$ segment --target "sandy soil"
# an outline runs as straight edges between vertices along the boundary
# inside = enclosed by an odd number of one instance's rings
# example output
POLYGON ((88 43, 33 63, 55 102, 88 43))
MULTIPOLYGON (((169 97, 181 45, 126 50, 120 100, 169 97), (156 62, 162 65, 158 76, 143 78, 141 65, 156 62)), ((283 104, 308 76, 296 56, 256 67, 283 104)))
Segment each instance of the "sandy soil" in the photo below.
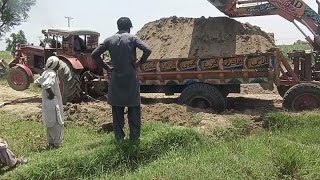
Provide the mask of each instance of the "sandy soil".
POLYGON ((265 52, 274 47, 273 41, 268 34, 262 31, 259 27, 253 26, 247 23, 243 24, 235 20, 226 17, 204 18, 205 17, 199 18, 170 17, 147 23, 136 35, 150 45, 153 51, 151 55, 150 59, 179 58, 194 57, 205 57, 218 56, 227 57, 237 55, 265 52))

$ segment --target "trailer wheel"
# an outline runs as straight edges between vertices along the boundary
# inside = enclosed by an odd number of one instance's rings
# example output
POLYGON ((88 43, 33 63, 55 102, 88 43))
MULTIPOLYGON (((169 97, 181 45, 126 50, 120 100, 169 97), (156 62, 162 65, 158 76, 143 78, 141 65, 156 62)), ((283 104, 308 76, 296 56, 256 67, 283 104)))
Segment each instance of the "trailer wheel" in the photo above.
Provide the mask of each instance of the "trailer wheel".
POLYGON ((320 86, 315 84, 307 83, 301 83, 303 84, 298 84, 294 86, 287 91, 284 96, 283 107, 289 110, 297 111, 310 110, 315 109, 320 107, 320 86))
POLYGON ((30 79, 27 73, 23 68, 17 66, 10 68, 10 69, 7 75, 7 81, 10 87, 15 90, 18 91, 23 91, 27 89, 29 87, 30 83, 30 79))
POLYGON ((227 97, 229 94, 229 90, 225 87, 222 86, 219 88, 220 92, 224 98, 228 98, 227 97))
POLYGON ((219 113, 223 112, 226 108, 226 100, 223 96, 219 89, 211 85, 202 83, 198 83, 190 85, 184 89, 179 98, 179 103, 181 104, 185 104, 192 107, 207 109, 207 108, 211 108, 214 110, 219 113))
POLYGON ((60 84, 60 88, 62 96, 63 102, 64 104, 68 102, 75 102, 80 100, 82 93, 81 85, 80 76, 72 66, 72 65, 62 60, 60 60, 60 66, 58 74, 59 74, 60 84))

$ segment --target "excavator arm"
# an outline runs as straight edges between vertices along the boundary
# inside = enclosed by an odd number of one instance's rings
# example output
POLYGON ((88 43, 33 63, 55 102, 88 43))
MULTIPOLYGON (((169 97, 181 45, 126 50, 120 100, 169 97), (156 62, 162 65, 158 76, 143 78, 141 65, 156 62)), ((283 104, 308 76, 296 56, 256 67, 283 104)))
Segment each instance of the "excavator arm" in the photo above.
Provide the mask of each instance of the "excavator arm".
MULTIPOLYGON (((244 17, 259 16, 274 15, 278 15, 293 23, 306 38, 306 39, 315 49, 319 49, 320 45, 320 36, 319 38, 320 30, 320 15, 316 12, 310 7, 302 0, 207 0, 212 4, 224 14, 230 17, 244 17), (296 22, 299 22, 305 26, 314 35, 314 39, 311 39, 300 27, 296 22)), ((319 8, 320 2, 316 0, 319 8)))

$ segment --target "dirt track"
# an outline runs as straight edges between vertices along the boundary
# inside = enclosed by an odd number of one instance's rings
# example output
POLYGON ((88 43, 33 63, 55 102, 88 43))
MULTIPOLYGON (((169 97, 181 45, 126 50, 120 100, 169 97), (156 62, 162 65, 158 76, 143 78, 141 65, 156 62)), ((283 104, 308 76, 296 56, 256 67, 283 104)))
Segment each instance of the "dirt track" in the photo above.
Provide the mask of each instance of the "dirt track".
MULTIPOLYGON (((263 91, 259 86, 247 85, 242 88, 243 92, 240 94, 230 94, 228 98, 228 109, 220 115, 217 115, 212 113, 175 104, 178 96, 167 96, 160 94, 142 94, 142 111, 143 115, 142 118, 143 122, 160 121, 176 125, 185 126, 195 126, 202 131, 212 130, 212 128, 221 127, 227 127, 231 125, 231 119, 236 118, 242 118, 251 119, 253 123, 259 120, 261 116, 268 112, 276 111, 281 109, 281 97, 275 92, 271 92, 263 91)), ((0 102, 7 102, 12 100, 16 100, 13 104, 4 106, 0 110, 9 113, 20 116, 22 119, 41 121, 41 100, 40 95, 27 91, 21 92, 15 91, 3 83, 2 82, 0 92, 0 102)), ((66 124, 71 123, 81 125, 93 125, 97 127, 112 121, 111 110, 110 106, 104 101, 92 102, 77 104, 67 104, 65 107, 65 112, 66 124)))

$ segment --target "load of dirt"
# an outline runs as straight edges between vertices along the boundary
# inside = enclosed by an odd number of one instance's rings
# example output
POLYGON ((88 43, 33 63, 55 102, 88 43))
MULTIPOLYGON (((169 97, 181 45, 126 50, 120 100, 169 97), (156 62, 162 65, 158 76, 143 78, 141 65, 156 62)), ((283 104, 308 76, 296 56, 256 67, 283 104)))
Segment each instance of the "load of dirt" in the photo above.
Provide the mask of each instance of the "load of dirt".
POLYGON ((152 49, 152 53, 149 59, 181 58, 202 57, 211 57, 216 56, 227 57, 231 57, 236 55, 240 55, 256 53, 264 53, 275 47, 273 39, 265 32, 260 29, 259 27, 250 25, 249 23, 244 24, 227 17, 204 18, 206 17, 196 18, 179 18, 174 16, 174 17, 165 18, 152 22, 146 24, 136 35, 146 42, 152 49))

